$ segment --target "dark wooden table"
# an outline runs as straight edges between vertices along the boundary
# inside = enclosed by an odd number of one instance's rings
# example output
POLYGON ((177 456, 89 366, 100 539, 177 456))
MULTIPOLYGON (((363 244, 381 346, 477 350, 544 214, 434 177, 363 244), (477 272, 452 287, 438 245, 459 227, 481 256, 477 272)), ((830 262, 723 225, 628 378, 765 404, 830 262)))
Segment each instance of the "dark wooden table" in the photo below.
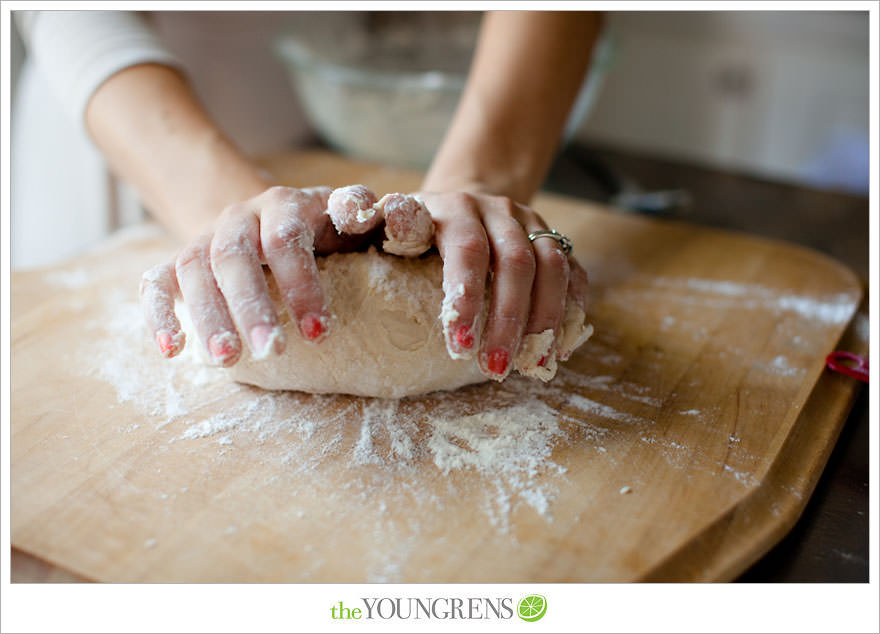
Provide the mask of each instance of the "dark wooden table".
MULTIPOLYGON (((661 214, 665 217, 711 226, 741 231, 800 244, 825 253, 846 264, 861 277, 867 290, 869 242, 868 198, 773 182, 742 174, 642 156, 605 147, 573 145, 560 154, 551 171, 546 186, 551 191, 607 203, 622 180, 632 180, 645 191, 682 189, 688 192, 691 204, 661 214)), ((868 391, 863 389, 849 416, 834 451, 801 518, 789 535, 738 580, 742 582, 868 582, 868 478, 869 454, 868 391)))

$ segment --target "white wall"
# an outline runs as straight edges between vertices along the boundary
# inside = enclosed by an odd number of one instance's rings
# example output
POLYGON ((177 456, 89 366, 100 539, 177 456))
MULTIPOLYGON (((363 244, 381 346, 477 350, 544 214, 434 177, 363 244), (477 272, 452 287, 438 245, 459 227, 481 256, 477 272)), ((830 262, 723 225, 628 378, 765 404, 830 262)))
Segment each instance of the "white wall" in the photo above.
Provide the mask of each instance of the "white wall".
POLYGON ((868 24, 866 12, 624 12, 608 14, 615 47, 599 100, 577 135, 581 139, 672 158, 736 169, 773 178, 866 192, 868 176, 868 24))

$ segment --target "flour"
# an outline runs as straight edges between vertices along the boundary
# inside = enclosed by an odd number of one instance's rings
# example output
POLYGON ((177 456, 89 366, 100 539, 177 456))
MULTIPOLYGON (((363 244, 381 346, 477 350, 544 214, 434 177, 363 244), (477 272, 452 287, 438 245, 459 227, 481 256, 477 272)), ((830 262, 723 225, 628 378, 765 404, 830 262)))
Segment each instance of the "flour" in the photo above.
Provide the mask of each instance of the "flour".
POLYGON ((779 355, 773 359, 768 363, 764 363, 754 362, 753 367, 762 371, 782 376, 797 376, 805 373, 806 369, 799 367, 792 366, 789 361, 785 356, 779 355))
MULTIPOLYGON (((177 461, 189 456, 218 470, 253 465, 253 496, 277 496, 278 511, 298 521, 323 522, 326 508, 338 520, 358 522, 370 550, 369 579, 374 581, 399 579, 414 548, 434 525, 434 517, 456 516, 448 511, 461 500, 478 509, 477 520, 499 534, 512 533, 518 518, 544 523, 553 531, 554 509, 569 483, 562 456, 574 451, 581 457, 613 465, 622 459, 619 447, 633 437, 655 448, 676 469, 692 468, 692 457, 701 449, 650 433, 668 396, 625 378, 623 345, 612 329, 587 342, 576 354, 570 369, 561 368, 552 384, 514 376, 499 384, 492 383, 464 388, 456 394, 434 393, 418 398, 384 399, 267 391, 231 382, 223 370, 201 364, 198 342, 191 342, 176 359, 163 359, 145 330, 134 284, 106 284, 101 296, 100 317, 89 324, 80 348, 72 349, 76 365, 111 387, 119 407, 137 418, 120 421, 118 432, 149 442, 157 453, 173 450, 177 461), (597 375, 583 374, 584 363, 601 369, 597 375)), ((165 468, 170 502, 204 494, 201 470, 189 481, 172 480, 180 470, 165 468)), ((730 450, 736 469, 717 469, 746 485, 753 483, 738 442, 730 450)), ((218 536, 230 525, 226 540, 248 533, 249 517, 231 516, 217 527, 218 536)), ((79 274, 55 278, 55 285, 105 284, 84 268, 79 274)), ((741 301, 737 286, 721 286, 712 297, 692 288, 699 299, 741 301)), ((692 424, 712 424, 719 415, 710 407, 685 410, 680 415, 697 417, 692 424)), ((822 300, 818 313, 833 317, 833 300, 822 300)), ((792 367, 774 359, 767 371, 786 372, 792 367)), ((781 303, 778 310, 806 311, 805 304, 781 303)), ((474 519, 454 517, 452 529, 474 519)), ((645 484, 636 477, 629 485, 637 490, 645 484)), ((684 322, 668 322, 669 327, 684 327, 684 322)), ((319 547, 304 542, 303 551, 319 547)), ((755 301, 771 301, 759 294, 755 301)))
POLYGON ((729 473, 741 484, 748 487, 753 487, 758 484, 758 480, 750 473, 736 469, 730 465, 725 464, 723 467, 724 472, 729 473))
POLYGON ((584 411, 604 418, 636 425, 653 425, 653 421, 618 410, 608 405, 601 403, 595 401, 577 394, 570 394, 567 403, 584 411))
POLYGON ((659 277, 651 279, 653 286, 668 290, 686 290, 686 295, 667 294, 669 298, 688 303, 706 303, 723 307, 731 305, 741 308, 769 310, 775 312, 793 312, 804 318, 827 323, 844 323, 851 318, 854 298, 847 294, 835 294, 819 297, 788 294, 782 294, 777 290, 755 284, 747 284, 721 280, 711 280, 700 278, 680 278, 659 277), (736 299, 733 304, 724 298, 736 299))
MULTIPOLYGON (((142 323, 141 311, 132 291, 112 288, 103 295, 102 318, 89 322, 89 346, 77 352, 86 371, 113 386, 118 404, 134 407, 164 434, 168 446, 183 443, 200 452, 215 451, 219 460, 250 447, 266 446, 265 459, 276 461, 278 475, 300 475, 317 484, 330 477, 330 469, 350 470, 346 494, 374 502, 381 509, 410 498, 423 500, 427 512, 442 510, 443 500, 420 490, 439 476, 446 478, 452 494, 476 476, 483 499, 480 505, 491 525, 502 533, 510 530, 510 517, 522 508, 552 522, 552 507, 565 469, 551 458, 555 449, 576 437, 604 453, 602 443, 608 431, 601 423, 603 416, 638 424, 651 423, 589 399, 578 400, 571 392, 578 389, 577 373, 568 371, 551 386, 521 377, 510 377, 505 383, 474 387, 481 397, 457 400, 444 391, 413 399, 382 399, 267 391, 230 382, 223 370, 202 364, 198 342, 191 342, 177 358, 164 359, 155 351, 142 323), (595 423, 584 422, 584 415, 599 415, 595 423)), ((135 433, 144 422, 119 426, 120 433, 135 433)), ((610 389, 613 380, 609 376, 593 383, 602 390, 610 389)), ((183 324, 189 319, 185 311, 178 311, 183 324)), ((631 384, 625 392, 637 392, 631 384)))
POLYGON ((86 269, 81 267, 71 270, 64 270, 54 271, 48 274, 45 279, 52 285, 66 289, 75 290, 83 288, 92 282, 92 274, 86 269))

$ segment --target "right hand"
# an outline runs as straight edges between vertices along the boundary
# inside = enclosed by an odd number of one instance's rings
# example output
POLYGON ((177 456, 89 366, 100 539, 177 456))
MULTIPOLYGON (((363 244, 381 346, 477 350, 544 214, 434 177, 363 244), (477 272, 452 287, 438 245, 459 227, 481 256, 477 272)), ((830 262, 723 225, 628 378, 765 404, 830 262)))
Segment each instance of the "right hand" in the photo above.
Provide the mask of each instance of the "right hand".
POLYGON ((394 193, 377 202, 374 194, 362 185, 342 188, 319 187, 304 189, 276 186, 249 200, 227 207, 218 219, 214 231, 204 234, 180 250, 174 261, 155 266, 143 275, 140 292, 145 319, 162 355, 170 358, 180 353, 186 342, 173 306, 179 295, 188 304, 195 330, 214 363, 226 367, 236 364, 242 353, 241 333, 255 359, 283 353, 286 339, 265 279, 263 264, 269 266, 291 316, 304 340, 319 342, 327 336, 331 321, 314 256, 354 250, 377 238, 383 225, 387 239, 409 246, 423 244, 422 251, 429 248, 433 228, 426 210, 411 197, 394 193))

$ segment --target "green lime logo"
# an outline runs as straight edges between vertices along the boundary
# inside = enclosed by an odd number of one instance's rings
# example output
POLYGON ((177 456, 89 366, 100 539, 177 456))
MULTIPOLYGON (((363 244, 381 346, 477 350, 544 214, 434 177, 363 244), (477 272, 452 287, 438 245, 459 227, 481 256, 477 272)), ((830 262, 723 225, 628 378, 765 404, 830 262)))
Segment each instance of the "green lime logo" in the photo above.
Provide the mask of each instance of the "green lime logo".
POLYGON ((523 621, 530 622, 534 622, 539 620, 545 615, 547 608, 547 602, 545 597, 540 595, 529 595, 520 600, 518 604, 518 615, 523 621))

